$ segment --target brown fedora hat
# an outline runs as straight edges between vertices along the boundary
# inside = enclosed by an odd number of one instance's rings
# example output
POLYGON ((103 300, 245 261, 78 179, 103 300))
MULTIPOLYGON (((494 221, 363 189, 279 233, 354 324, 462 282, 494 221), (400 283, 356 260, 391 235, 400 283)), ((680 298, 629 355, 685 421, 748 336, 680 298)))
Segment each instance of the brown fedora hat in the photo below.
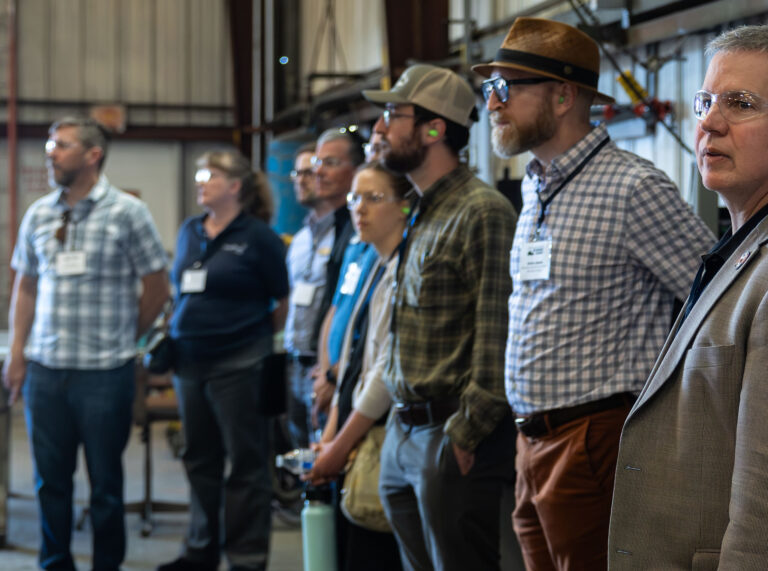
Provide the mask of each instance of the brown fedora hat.
POLYGON ((587 35, 576 28, 560 22, 545 19, 521 17, 515 20, 493 62, 473 66, 472 70, 485 77, 490 77, 494 68, 512 68, 572 83, 595 94, 595 103, 615 103, 614 98, 597 90, 600 67, 600 56, 598 44, 587 35))

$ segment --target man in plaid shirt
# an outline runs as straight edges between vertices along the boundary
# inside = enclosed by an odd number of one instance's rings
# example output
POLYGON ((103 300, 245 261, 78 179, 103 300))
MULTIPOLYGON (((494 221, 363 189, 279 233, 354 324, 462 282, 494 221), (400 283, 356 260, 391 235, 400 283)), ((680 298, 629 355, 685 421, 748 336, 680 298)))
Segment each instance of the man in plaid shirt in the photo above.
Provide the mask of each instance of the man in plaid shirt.
POLYGON ((143 203, 110 185, 101 172, 108 145, 103 129, 90 119, 65 118, 51 125, 46 150, 49 177, 59 188, 32 204, 23 218, 12 260, 16 275, 10 309, 10 352, 2 373, 13 404, 23 387, 27 425, 34 460, 36 487, 41 513, 42 543, 39 557, 42 568, 75 569, 70 550, 73 483, 78 447, 83 445, 91 489, 90 512, 93 535, 93 569, 118 569, 125 553, 122 455, 129 435, 134 388, 134 361, 137 337, 149 327, 159 313, 169 294, 165 253, 149 212, 143 203))
POLYGON ((501 194, 478 179, 459 161, 458 152, 467 144, 471 122, 476 119, 475 96, 469 84, 452 71, 428 65, 416 65, 407 69, 390 91, 365 91, 367 99, 386 108, 373 129, 383 135, 384 161, 389 168, 408 175, 420 198, 401 246, 393 298, 392 349, 385 377, 396 406, 381 453, 380 495, 399 544, 405 569, 499 569, 499 512, 503 485, 514 477, 514 423, 503 390, 503 350, 507 316, 506 301, 511 289, 507 259, 517 219, 513 207, 501 194))
POLYGON ((488 78, 482 86, 493 127, 493 144, 497 154, 506 158, 530 150, 533 154, 522 186, 523 204, 510 257, 513 292, 509 300, 509 328, 506 355, 506 391, 518 424, 516 506, 512 519, 529 570, 606 569, 607 537, 615 468, 622 425, 661 348, 673 320, 673 306, 687 297, 699 259, 715 238, 684 202, 673 183, 649 162, 616 147, 603 126, 591 127, 590 105, 614 101, 597 90, 600 63, 598 45, 585 34, 563 23, 533 18, 517 18, 493 62, 472 68, 488 78))

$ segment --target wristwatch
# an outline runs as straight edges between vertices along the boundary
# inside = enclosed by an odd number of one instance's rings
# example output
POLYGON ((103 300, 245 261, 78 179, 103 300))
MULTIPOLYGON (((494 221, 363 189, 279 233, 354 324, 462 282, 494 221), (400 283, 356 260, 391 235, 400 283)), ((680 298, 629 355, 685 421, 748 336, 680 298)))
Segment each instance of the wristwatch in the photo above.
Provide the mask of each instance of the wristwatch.
POLYGON ((325 375, 326 379, 328 383, 335 386, 337 382, 337 378, 335 374, 333 373, 332 369, 327 369, 325 375))

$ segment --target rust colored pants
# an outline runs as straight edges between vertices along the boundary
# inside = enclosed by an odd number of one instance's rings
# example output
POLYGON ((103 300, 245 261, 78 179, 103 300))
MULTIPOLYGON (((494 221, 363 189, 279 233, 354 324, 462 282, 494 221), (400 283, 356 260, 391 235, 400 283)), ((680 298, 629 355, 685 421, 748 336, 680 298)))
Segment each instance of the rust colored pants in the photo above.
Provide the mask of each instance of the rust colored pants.
POLYGON ((526 566, 529 571, 599 571, 607 569, 607 539, 614 479, 621 429, 631 407, 627 406, 601 412, 574 420, 553 430, 549 434, 533 439, 518 433, 516 465, 517 471, 516 494, 516 507, 512 515, 513 525, 521 546, 526 566))

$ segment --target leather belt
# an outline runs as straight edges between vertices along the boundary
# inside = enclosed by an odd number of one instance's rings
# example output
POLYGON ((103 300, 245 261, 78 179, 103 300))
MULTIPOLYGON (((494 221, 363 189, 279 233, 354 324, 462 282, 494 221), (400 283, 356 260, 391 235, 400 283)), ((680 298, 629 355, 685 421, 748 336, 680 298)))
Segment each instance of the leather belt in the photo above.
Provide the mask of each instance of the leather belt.
POLYGON ((317 360, 316 356, 308 355, 292 355, 293 360, 301 365, 305 367, 313 366, 317 360))
POLYGON ((515 421, 518 430, 527 437, 532 438, 540 437, 571 421, 604 411, 622 407, 632 407, 637 397, 630 392, 616 394, 609 397, 574 406, 537 413, 526 417, 517 417, 515 421))
POLYGON ((395 413, 400 421, 404 424, 412 426, 421 426, 431 424, 443 423, 459 409, 459 399, 449 399, 451 400, 435 401, 413 402, 407 403, 401 402, 395 403, 395 413))

